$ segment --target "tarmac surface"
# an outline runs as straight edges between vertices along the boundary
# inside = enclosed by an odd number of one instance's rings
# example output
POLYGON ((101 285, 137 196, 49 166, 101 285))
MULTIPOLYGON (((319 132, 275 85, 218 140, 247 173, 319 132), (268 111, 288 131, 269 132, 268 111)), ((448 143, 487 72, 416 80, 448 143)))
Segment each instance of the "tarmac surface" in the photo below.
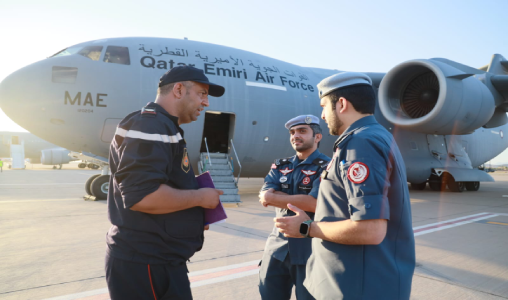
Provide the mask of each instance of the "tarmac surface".
MULTIPOLYGON (((105 234, 110 226, 107 216, 106 201, 83 201, 84 183, 91 175, 98 174, 98 170, 78 169, 74 163, 54 171, 51 166, 31 165, 25 170, 4 169, 0 176, 0 299, 109 299, 104 276, 105 234)), ((440 193, 427 189, 423 191, 411 191, 413 226, 415 232, 417 267, 413 278, 412 299, 508 299, 508 172, 493 173, 496 182, 483 184, 478 192, 455 193, 448 191, 440 193)), ((240 192, 243 203, 238 207, 226 208, 228 216, 227 222, 214 225, 205 234, 204 248, 194 256, 188 264, 194 299, 260 299, 257 288, 257 264, 260 260, 266 239, 273 226, 274 208, 264 208, 258 202, 258 191, 264 179, 258 178, 241 178, 240 192)))

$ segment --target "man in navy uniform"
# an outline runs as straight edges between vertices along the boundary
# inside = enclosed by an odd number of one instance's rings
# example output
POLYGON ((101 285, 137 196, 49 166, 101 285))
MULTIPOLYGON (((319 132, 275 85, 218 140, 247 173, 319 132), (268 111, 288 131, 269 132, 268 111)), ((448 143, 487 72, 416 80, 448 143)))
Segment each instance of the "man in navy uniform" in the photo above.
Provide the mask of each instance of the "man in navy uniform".
POLYGON ((317 85, 323 110, 322 117, 327 123, 331 134, 339 136, 334 146, 334 155, 322 177, 314 223, 300 208, 289 206, 297 216, 275 219, 276 225, 285 236, 294 237, 308 236, 313 237, 312 254, 307 263, 307 278, 304 285, 316 299, 409 299, 415 263, 415 249, 409 196, 404 161, 392 136, 373 116, 376 98, 369 77, 361 73, 343 72, 324 79, 317 85))
POLYGON ((186 263, 194 253, 202 248, 204 236, 204 208, 215 208, 219 203, 220 190, 199 187, 190 163, 183 130, 179 126, 196 120, 205 106, 209 106, 208 95, 219 97, 224 94, 225 88, 209 82, 202 70, 186 66, 180 66, 172 69, 161 77, 155 103, 150 103, 141 110, 131 113, 120 122, 110 147, 109 161, 111 170, 110 185, 108 196, 108 214, 112 225, 107 234, 106 277, 111 299, 192 299, 186 263))
MULTIPOLYGON (((302 115, 288 121, 285 126, 289 131, 291 143, 296 153, 293 157, 275 160, 260 192, 260 201, 264 207, 275 206, 277 217, 281 217, 295 215, 292 211, 287 210, 288 202, 300 207, 312 217, 315 210, 320 181, 320 176, 330 158, 320 153, 317 149, 322 136, 318 117, 311 115, 302 115)), ((275 228, 268 238, 261 263, 259 289, 262 299, 282 300, 291 298, 291 291, 294 284, 297 299, 314 299, 302 285, 305 278, 305 265, 311 253, 311 239, 300 239, 286 238, 275 228)))

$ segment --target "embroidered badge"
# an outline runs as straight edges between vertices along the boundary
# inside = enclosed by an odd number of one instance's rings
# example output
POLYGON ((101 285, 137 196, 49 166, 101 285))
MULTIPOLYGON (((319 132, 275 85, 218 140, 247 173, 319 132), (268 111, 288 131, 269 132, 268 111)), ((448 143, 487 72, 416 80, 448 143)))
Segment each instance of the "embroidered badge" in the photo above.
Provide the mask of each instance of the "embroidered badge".
POLYGON ((307 170, 302 170, 302 173, 308 176, 309 176, 313 175, 317 173, 317 171, 307 170))
POLYGON ((287 167, 284 169, 280 169, 279 171, 284 175, 286 175, 294 171, 292 170, 294 169, 290 169, 287 167))
POLYGON ((190 169, 190 164, 188 156, 187 150, 188 149, 184 148, 184 152, 181 165, 182 170, 186 173, 188 173, 190 169))
POLYGON ((308 185, 311 181, 310 177, 305 177, 302 181, 302 182, 304 185, 308 185))
POLYGON ((287 181, 287 177, 285 176, 281 176, 283 177, 280 177, 279 181, 282 183, 285 183, 287 181))
POLYGON ((359 162, 355 162, 357 163, 354 163, 349 167, 347 172, 348 178, 350 181, 356 184, 359 184, 363 182, 367 179, 369 174, 369 170, 367 166, 363 163, 359 162))

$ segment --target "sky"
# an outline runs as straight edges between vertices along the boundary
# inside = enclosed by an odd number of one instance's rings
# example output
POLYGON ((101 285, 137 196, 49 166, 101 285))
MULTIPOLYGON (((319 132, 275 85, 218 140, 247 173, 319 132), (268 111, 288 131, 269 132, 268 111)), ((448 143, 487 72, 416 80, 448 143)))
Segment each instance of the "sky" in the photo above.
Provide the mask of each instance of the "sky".
MULTIPOLYGON (((302 66, 352 71, 387 72, 398 64, 411 59, 442 57, 477 68, 488 64, 493 54, 498 53, 508 58, 507 20, 508 0, 446 0, 405 1, 400 0, 330 1, 263 1, 198 1, 194 0, 176 1, 130 0, 46 1, 0 0, 0 81, 13 72, 27 65, 45 58, 65 48, 78 43, 104 38, 138 36, 180 38, 222 45, 249 51, 302 66)), ((0 131, 26 131, 5 116, 0 110, 0 131)), ((508 150, 490 162, 494 163, 508 163, 508 150)))

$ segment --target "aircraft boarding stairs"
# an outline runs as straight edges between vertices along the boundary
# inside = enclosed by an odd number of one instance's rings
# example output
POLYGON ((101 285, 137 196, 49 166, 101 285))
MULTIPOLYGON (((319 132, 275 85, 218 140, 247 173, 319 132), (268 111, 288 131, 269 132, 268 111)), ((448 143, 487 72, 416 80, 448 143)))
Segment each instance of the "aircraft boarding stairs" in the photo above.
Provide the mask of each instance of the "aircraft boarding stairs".
POLYGON ((223 204, 228 204, 237 205, 241 202, 237 184, 238 182, 233 175, 234 167, 232 157, 230 161, 227 153, 207 153, 205 152, 200 154, 200 159, 198 163, 199 174, 209 171, 215 186, 215 188, 223 190, 224 194, 220 196, 220 199, 223 204))

